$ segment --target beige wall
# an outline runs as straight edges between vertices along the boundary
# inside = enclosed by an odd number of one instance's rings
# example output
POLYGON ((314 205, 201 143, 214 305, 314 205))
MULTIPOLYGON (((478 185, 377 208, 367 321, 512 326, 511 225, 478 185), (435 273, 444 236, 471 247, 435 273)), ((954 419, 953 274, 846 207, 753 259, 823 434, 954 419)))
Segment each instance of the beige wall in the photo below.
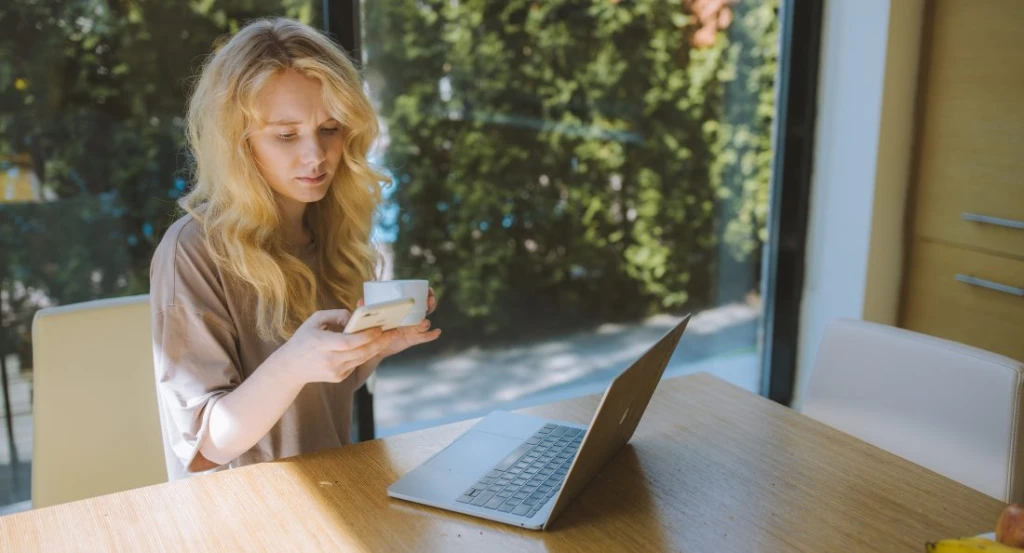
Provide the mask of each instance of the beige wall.
POLYGON ((914 127, 919 67, 921 36, 924 14, 924 0, 902 0, 890 3, 890 8, 878 149, 873 208, 862 319, 889 325, 897 325, 900 302, 900 291, 903 271, 905 243, 905 223, 913 154, 914 127))

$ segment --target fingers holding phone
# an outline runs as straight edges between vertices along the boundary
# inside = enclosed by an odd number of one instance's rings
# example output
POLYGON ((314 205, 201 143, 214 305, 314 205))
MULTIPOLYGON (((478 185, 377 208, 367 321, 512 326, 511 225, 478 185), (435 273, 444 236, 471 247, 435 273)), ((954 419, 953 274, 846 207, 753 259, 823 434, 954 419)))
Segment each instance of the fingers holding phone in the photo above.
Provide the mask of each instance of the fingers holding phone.
POLYGON ((363 332, 347 334, 330 329, 349 325, 355 317, 347 310, 326 310, 314 313, 300 326, 289 340, 271 356, 288 375, 303 384, 315 382, 340 382, 346 378, 358 367, 386 350, 394 338, 394 333, 377 327, 366 328, 363 332))

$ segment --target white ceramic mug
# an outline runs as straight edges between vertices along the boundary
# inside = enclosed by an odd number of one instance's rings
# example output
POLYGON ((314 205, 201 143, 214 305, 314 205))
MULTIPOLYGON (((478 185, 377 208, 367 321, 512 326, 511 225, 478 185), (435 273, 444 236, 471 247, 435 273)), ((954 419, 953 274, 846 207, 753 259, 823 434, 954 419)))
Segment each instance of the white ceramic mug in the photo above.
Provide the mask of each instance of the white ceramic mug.
POLYGON ((388 281, 368 281, 363 283, 364 295, 364 300, 367 305, 404 298, 413 298, 415 303, 412 309, 401 322, 401 326, 409 326, 417 324, 426 317, 427 309, 427 301, 429 284, 427 280, 392 280, 388 281))

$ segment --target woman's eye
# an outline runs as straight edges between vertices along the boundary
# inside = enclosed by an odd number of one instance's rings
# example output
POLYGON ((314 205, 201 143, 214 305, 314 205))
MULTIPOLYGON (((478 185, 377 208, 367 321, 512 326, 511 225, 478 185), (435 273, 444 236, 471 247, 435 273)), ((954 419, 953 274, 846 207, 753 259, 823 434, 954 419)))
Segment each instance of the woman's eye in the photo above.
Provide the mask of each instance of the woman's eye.
POLYGON ((296 135, 295 133, 286 133, 284 134, 279 134, 277 135, 279 139, 284 140, 289 140, 293 139, 296 135))
POLYGON ((340 129, 336 127, 334 128, 325 128, 321 129, 322 132, 326 134, 332 135, 337 133, 340 129))

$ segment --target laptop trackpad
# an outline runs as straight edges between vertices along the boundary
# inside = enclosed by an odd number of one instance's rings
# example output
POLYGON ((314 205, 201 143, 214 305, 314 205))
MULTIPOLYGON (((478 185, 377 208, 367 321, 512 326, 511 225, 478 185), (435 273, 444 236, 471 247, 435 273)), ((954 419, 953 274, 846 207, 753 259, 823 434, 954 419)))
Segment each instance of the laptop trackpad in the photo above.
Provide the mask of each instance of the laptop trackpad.
POLYGON ((450 445, 427 463, 431 469, 478 475, 482 474, 490 469, 521 444, 524 439, 472 430, 450 445))

